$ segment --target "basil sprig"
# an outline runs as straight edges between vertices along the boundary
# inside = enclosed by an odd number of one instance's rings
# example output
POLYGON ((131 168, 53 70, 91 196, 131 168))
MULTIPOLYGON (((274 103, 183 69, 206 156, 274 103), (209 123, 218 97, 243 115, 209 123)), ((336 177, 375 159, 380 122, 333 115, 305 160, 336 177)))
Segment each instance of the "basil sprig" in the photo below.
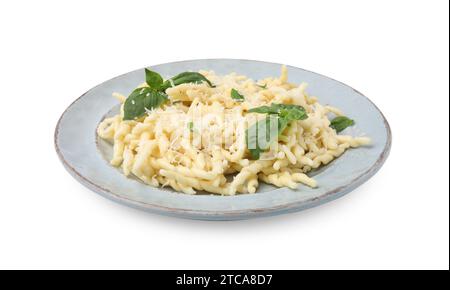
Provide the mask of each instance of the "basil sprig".
POLYGON ((146 68, 145 71, 145 77, 148 87, 139 88, 134 90, 125 101, 124 106, 124 120, 133 120, 141 117, 145 114, 147 110, 151 110, 159 107, 169 99, 165 92, 167 88, 185 83, 197 83, 206 82, 210 87, 214 87, 209 80, 199 73, 195 72, 183 72, 165 81, 159 73, 150 70, 146 68))
POLYGON ((261 151, 266 151, 270 146, 270 145, 287 127, 291 121, 298 120, 303 120, 309 117, 308 116, 305 110, 302 106, 294 105, 278 104, 274 103, 269 106, 262 106, 248 110, 252 113, 257 113, 268 114, 265 119, 258 121, 246 130, 246 137, 247 147, 251 155, 252 159, 259 159, 261 151))
POLYGON ((236 101, 241 102, 245 100, 244 96, 240 94, 237 90, 233 88, 231 91, 231 98, 236 101))
POLYGON ((338 116, 331 121, 330 127, 336 130, 337 134, 338 133, 342 131, 348 127, 353 126, 355 123, 355 121, 344 116, 338 116))

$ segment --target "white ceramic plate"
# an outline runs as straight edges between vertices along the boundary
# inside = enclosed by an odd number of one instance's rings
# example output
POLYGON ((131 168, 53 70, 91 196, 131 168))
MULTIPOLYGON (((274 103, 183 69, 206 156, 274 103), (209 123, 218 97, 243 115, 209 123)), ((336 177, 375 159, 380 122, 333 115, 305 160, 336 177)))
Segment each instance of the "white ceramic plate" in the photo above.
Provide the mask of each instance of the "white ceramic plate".
MULTIPOLYGON (((311 95, 318 96, 321 103, 335 106, 341 109, 350 117, 356 120, 356 126, 347 129, 351 135, 365 134, 373 139, 373 146, 347 150, 340 158, 312 173, 320 186, 314 189, 302 185, 296 190, 262 185, 255 194, 247 194, 232 196, 200 195, 186 195, 167 188, 154 188, 132 178, 125 177, 120 170, 109 165, 108 161, 113 147, 96 136, 96 127, 105 116, 115 113, 118 101, 111 97, 112 92, 120 92, 126 95, 145 79, 143 69, 130 72, 107 81, 93 88, 74 101, 61 116, 55 131, 55 144, 56 150, 66 169, 81 183, 92 190, 108 198, 130 206, 162 214, 186 218, 210 220, 231 220, 273 215, 297 211, 315 206, 337 198, 351 191, 374 175, 380 168, 389 154, 391 143, 391 132, 387 121, 377 107, 367 98, 357 91, 342 83, 324 76, 298 68, 288 66, 290 81, 296 83, 305 82, 309 84, 308 91, 311 95)), ((191 60, 157 65, 150 67, 167 78, 184 71, 213 70, 218 74, 239 73, 255 79, 280 75, 280 64, 248 60, 224 59, 208 59, 206 60, 191 60)))

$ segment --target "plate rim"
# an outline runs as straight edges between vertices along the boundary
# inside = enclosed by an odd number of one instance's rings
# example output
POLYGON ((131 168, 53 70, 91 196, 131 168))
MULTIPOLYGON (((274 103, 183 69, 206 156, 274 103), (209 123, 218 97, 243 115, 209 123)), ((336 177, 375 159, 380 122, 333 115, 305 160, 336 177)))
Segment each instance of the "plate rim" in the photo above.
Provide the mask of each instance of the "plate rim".
MULTIPOLYGON (((336 199, 348 193, 361 185, 377 173, 387 159, 390 153, 392 145, 392 131, 388 121, 382 112, 374 102, 365 95, 351 86, 328 76, 295 66, 287 65, 288 66, 332 80, 349 88, 359 95, 364 98, 377 110, 381 117, 387 134, 383 150, 374 164, 362 173, 344 185, 330 190, 320 196, 307 199, 301 202, 297 201, 269 207, 250 209, 228 210, 203 210, 197 209, 175 208, 168 207, 156 204, 152 204, 127 198, 102 187, 84 176, 75 169, 69 163, 64 157, 58 145, 58 138, 61 122, 68 110, 88 93, 97 87, 145 67, 139 68, 119 75, 102 82, 88 90, 72 102, 63 112, 59 118, 54 131, 54 144, 56 152, 65 169, 79 182, 89 189, 107 198, 132 207, 171 216, 181 216, 187 218, 209 220, 215 219, 226 220, 230 220, 250 218, 259 216, 280 214, 286 211, 297 211, 317 206, 329 201, 336 199)), ((221 58, 208 58, 204 59, 191 59, 179 61, 168 62, 152 65, 150 66, 169 65, 186 62, 199 61, 244 61, 264 63, 274 65, 283 65, 279 63, 249 59, 221 58)))

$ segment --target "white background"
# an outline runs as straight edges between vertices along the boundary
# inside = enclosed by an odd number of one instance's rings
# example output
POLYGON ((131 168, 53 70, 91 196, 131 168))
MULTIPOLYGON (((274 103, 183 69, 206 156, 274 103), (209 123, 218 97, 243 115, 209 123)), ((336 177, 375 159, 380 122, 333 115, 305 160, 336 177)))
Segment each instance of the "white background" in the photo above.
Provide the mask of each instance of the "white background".
POLYGON ((449 135, 449 74, 448 1, 194 1, 44 1, 2 1, 0 5, 0 116, 1 120, 0 199, 0 268, 60 268, 239 269, 287 268, 291 269, 368 269, 377 268, 400 269, 449 269, 449 135), (237 222, 201 222, 159 216, 128 208, 105 199, 79 185, 63 168, 54 152, 53 139, 54 128, 61 113, 74 99, 95 85, 120 74, 149 65, 193 58, 244 58, 284 63, 315 71, 345 82, 363 92, 377 104, 390 122, 394 137, 391 155, 380 172, 364 185, 345 197, 314 209, 282 216, 237 222))

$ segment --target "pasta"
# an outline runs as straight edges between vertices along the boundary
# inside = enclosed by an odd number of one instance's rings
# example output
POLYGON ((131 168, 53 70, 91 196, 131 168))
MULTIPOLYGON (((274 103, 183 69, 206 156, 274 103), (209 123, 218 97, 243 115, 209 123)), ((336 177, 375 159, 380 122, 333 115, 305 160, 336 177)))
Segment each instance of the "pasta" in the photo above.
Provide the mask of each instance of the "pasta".
MULTIPOLYGON (((200 191, 223 195, 234 195, 238 193, 255 193, 261 181, 279 187, 297 188, 300 183, 310 187, 318 187, 317 182, 305 174, 329 163, 341 155, 348 149, 370 144, 370 139, 366 137, 354 137, 347 135, 339 135, 329 116, 344 116, 338 108, 321 105, 316 97, 307 95, 305 82, 299 85, 288 82, 287 68, 283 65, 281 76, 277 78, 270 77, 257 81, 235 73, 222 76, 217 75, 212 71, 198 72, 215 86, 209 85, 205 82, 189 82, 177 84, 172 80, 164 92, 167 96, 160 107, 153 108, 140 117, 130 120, 124 119, 124 107, 127 97, 117 93, 112 94, 122 103, 120 114, 104 119, 97 128, 97 135, 113 144, 113 154, 110 164, 121 168, 125 176, 133 175, 145 183, 152 186, 171 187, 175 190, 187 194, 195 194, 200 191), (252 124, 258 124, 266 115, 249 111, 253 108, 281 104, 296 109, 301 108, 308 117, 304 119, 287 119, 282 130, 275 135, 276 142, 270 141, 270 147, 258 153, 258 158, 253 158, 249 145, 248 133, 252 124)), ((149 84, 141 84, 139 88, 147 88, 149 84)))

